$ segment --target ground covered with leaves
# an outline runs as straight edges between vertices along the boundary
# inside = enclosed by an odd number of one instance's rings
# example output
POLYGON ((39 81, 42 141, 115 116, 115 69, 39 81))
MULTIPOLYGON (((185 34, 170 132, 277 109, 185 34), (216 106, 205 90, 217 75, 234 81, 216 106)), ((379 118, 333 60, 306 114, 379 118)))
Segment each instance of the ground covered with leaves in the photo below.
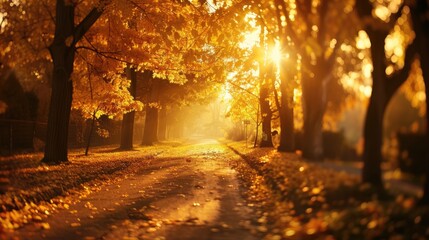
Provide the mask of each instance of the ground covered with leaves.
POLYGON ((152 159, 160 153, 168 149, 171 144, 145 148, 144 154, 138 151, 119 151, 113 147, 98 148, 92 153, 87 156, 83 155, 81 150, 71 150, 68 163, 57 165, 40 164, 41 154, 23 154, 0 158, 0 176, 1 182, 0 207, 0 232, 5 229, 15 229, 31 221, 41 221, 41 228, 49 228, 42 224, 42 219, 60 209, 67 209, 74 201, 100 189, 100 185, 107 184, 122 178, 133 171, 132 165, 139 164, 146 159, 152 159))
POLYGON ((70 163, 57 166, 49 166, 41 164, 38 155, 25 155, 2 159, 5 164, 2 177, 9 181, 5 191, 1 195, 3 200, 2 205, 0 239, 168 239, 172 240, 195 239, 261 239, 261 232, 251 207, 247 206, 240 193, 240 184, 236 177, 236 171, 231 169, 230 162, 240 157, 225 146, 212 139, 159 144, 149 147, 139 147, 132 151, 117 151, 113 148, 100 148, 88 157, 72 152, 70 156, 70 163))
POLYGON ((279 153, 271 148, 258 149, 247 148, 241 143, 228 143, 229 147, 242 157, 243 161, 237 161, 235 167, 248 190, 247 195, 251 205, 259 206, 260 223, 265 223, 266 228, 261 227, 261 231, 265 232, 265 239, 429 239, 429 212, 427 207, 417 206, 417 197, 399 194, 378 195, 376 190, 365 184, 360 184, 359 177, 342 172, 320 167, 316 164, 301 159, 298 155, 289 153, 279 153))
MULTIPOLYGON (((232 236, 236 239, 237 234, 251 232, 256 239, 396 239, 429 239, 429 209, 417 205, 417 197, 403 194, 379 194, 368 185, 360 184, 359 177, 303 160, 297 154, 279 153, 271 148, 249 148, 239 142, 224 142, 228 148, 214 142, 207 145, 188 145, 176 142, 171 142, 149 147, 139 148, 134 151, 118 151, 112 147, 96 148, 89 157, 82 155, 81 151, 71 151, 69 163, 53 166, 40 164, 41 154, 26 154, 0 158, 0 239, 4 238, 1 233, 22 229, 30 223, 36 224, 35 229, 43 229, 54 234, 54 220, 48 221, 55 215, 66 212, 71 219, 66 226, 85 232, 91 223, 95 223, 100 216, 123 215, 126 224, 115 230, 109 230, 112 239, 121 236, 128 236, 134 239, 154 239, 164 235, 169 237, 158 239, 179 239, 186 232, 191 236, 232 236), (130 197, 133 191, 144 206, 145 216, 136 215, 133 211, 138 208, 130 197), (245 201, 240 200, 240 196, 229 195, 236 187, 232 175, 239 177, 239 187, 245 201), (204 217, 218 208, 220 219, 204 221, 204 217), (117 210, 124 204, 115 205, 118 200, 130 203, 130 209, 117 210), (251 216, 252 220, 237 222, 239 216, 251 216), (108 195, 113 202, 108 206, 101 200, 108 195), (150 222, 155 223, 154 219, 162 219, 160 226, 151 226, 150 222), (177 210, 181 208, 183 221, 178 220, 177 210), (97 194, 103 197, 93 202, 97 194), (81 215, 75 208, 81 205, 81 215), (244 208, 251 212, 242 214, 244 208), (197 218, 192 215, 200 212, 197 218), (235 218, 230 217, 237 211, 235 218)), ((112 222, 112 228, 118 224, 112 222)))

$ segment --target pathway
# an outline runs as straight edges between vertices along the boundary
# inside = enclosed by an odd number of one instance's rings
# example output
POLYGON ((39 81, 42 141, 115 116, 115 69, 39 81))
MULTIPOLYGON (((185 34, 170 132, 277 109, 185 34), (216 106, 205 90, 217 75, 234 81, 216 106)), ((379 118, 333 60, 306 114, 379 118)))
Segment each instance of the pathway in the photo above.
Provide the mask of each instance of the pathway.
POLYGON ((103 186, 99 191, 91 193, 75 204, 50 216, 46 221, 50 229, 42 229, 38 223, 31 223, 14 232, 12 236, 21 239, 168 239, 260 239, 254 232, 252 224, 255 217, 240 195, 239 184, 236 177, 236 172, 228 166, 231 159, 237 157, 232 151, 212 140, 176 147, 159 155, 154 159, 141 161, 135 174, 119 182, 103 186))

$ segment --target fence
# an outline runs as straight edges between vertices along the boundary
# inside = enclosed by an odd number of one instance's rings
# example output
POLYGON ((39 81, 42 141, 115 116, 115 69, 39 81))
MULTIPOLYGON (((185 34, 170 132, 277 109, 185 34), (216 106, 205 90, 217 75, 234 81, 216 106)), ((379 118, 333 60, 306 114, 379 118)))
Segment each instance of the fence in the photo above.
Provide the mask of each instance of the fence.
POLYGON ((46 123, 34 121, 20 120, 16 120, 0 119, 0 154, 12 154, 17 151, 40 150, 39 149, 44 141, 46 134, 46 123))
MULTIPOLYGON (((44 150, 47 128, 47 123, 43 122, 23 120, 18 120, 0 119, 0 155, 5 155, 23 152, 35 151, 38 152, 44 150)), ((121 122, 108 119, 102 119, 99 123, 99 127, 108 131, 110 136, 106 138, 100 136, 94 131, 91 138, 91 146, 95 146, 117 144, 119 143, 121 122)), ((78 148, 86 146, 86 144, 90 130, 91 121, 73 122, 69 123, 68 136, 68 148, 78 148)))

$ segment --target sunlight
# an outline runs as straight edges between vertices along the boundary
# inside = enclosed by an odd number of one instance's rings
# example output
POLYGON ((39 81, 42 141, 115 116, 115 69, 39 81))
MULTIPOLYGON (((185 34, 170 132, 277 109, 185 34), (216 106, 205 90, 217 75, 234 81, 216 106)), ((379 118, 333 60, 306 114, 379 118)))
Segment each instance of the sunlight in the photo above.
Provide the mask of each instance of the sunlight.
POLYGON ((429 16, 428 0, 350 0, 342 1, 304 0, 270 1, 220 0, 87 0, 42 1, 22 0, 0 0, 0 201, 0 239, 183 239, 381 239, 427 238, 429 210, 419 204, 429 205, 429 189, 419 181, 407 182, 425 177, 420 170, 425 156, 427 121, 426 89, 425 35, 420 32, 429 16), (406 82, 391 96, 398 80, 406 82), (374 188, 372 183, 385 185, 386 189, 374 188))
POLYGON ((362 30, 360 32, 359 30, 358 36, 356 40, 356 47, 359 49, 366 49, 371 47, 371 43, 369 38, 366 32, 362 30))
POLYGON ((243 48, 248 49, 252 49, 255 45, 259 43, 259 39, 260 29, 258 29, 252 32, 247 32, 245 35, 244 41, 239 44, 240 47, 243 48))
POLYGON ((260 31, 261 31, 259 26, 257 26, 256 14, 252 13, 248 13, 244 18, 247 23, 255 30, 253 31, 244 33, 244 41, 240 43, 239 44, 240 48, 248 49, 252 49, 255 45, 259 43, 260 39, 260 31))
POLYGON ((276 41, 274 46, 271 52, 271 56, 270 56, 272 61, 278 65, 279 65, 282 58, 282 54, 280 45, 279 41, 276 41))
POLYGON ((386 22, 388 22, 392 13, 394 13, 398 11, 401 4, 402 4, 403 0, 379 0, 377 1, 376 2, 376 7, 373 14, 382 20, 386 22))
MULTIPOLYGON (((226 102, 227 102, 231 101, 233 97, 232 96, 230 92, 230 88, 229 84, 225 84, 221 89, 220 93, 219 93, 221 101, 226 102)), ((229 81, 234 77, 230 77, 231 73, 230 73, 227 78, 229 81)))
POLYGON ((302 96, 302 90, 299 86, 298 88, 294 88, 293 92, 294 94, 293 98, 294 102, 298 102, 300 98, 301 100, 302 96))
POLYGON ((282 59, 287 59, 289 58, 289 54, 284 52, 283 51, 278 40, 275 40, 275 43, 270 53, 269 57, 271 61, 275 63, 278 69, 279 69, 281 62, 282 59))
POLYGON ((345 88, 355 92, 358 98, 363 99, 369 98, 370 97, 372 92, 372 88, 371 85, 365 80, 371 78, 372 64, 369 63, 364 65, 363 73, 353 72, 344 75, 340 80, 342 84, 345 88), (362 81, 362 77, 364 78, 363 83, 362 81), (365 75, 369 74, 369 76, 365 75), (364 72, 367 71, 367 73, 364 72))
POLYGON ((7 21, 5 17, 6 17, 6 13, 1 13, 0 11, 0 33, 3 33, 4 31, 5 26, 6 28, 7 21))
POLYGON ((368 79, 370 79, 372 76, 373 66, 371 62, 367 59, 365 60, 364 58, 363 63, 362 72, 364 77, 368 79))

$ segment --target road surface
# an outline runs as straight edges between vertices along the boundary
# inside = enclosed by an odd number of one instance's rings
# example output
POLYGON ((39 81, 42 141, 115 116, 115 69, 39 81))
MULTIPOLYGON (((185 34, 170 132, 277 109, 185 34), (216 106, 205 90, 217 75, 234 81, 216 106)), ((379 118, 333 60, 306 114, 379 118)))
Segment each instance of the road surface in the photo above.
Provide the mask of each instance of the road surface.
POLYGON ((138 164, 134 164, 135 169, 134 174, 120 181, 102 186, 100 190, 89 194, 68 208, 55 213, 45 220, 50 229, 43 229, 40 224, 30 223, 12 233, 11 237, 19 239, 158 239, 228 239, 252 240, 261 238, 255 233, 253 224, 256 218, 252 210, 248 208, 240 193, 240 187, 235 172, 230 166, 230 161, 237 157, 232 151, 213 140, 204 141, 176 147, 161 153, 153 159, 145 160, 138 164))

